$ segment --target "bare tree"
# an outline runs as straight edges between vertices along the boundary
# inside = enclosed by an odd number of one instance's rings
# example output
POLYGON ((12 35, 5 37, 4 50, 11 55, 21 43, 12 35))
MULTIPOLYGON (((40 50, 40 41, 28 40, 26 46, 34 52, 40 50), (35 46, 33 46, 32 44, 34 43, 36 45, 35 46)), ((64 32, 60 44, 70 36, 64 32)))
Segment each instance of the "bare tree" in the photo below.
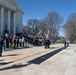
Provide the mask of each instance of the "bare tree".
POLYGON ((44 37, 47 31, 47 24, 43 21, 45 20, 41 20, 40 23, 40 35, 44 37))
POLYGON ((32 33, 35 35, 38 35, 39 31, 39 20, 35 19, 29 19, 27 23, 27 26, 32 29, 32 33))
POLYGON ((76 42, 76 13, 72 13, 68 18, 65 24, 64 25, 65 33, 66 31, 66 36, 69 41, 71 41, 71 43, 72 43, 76 42))
POLYGON ((24 26, 22 30, 24 34, 25 33, 28 34, 32 34, 33 33, 31 28, 28 26, 24 26))
POLYGON ((54 11, 55 12, 50 12, 44 20, 44 21, 47 26, 47 28, 50 32, 51 38, 55 39, 58 35, 59 27, 60 29, 62 22, 63 24, 63 19, 58 13, 54 11))

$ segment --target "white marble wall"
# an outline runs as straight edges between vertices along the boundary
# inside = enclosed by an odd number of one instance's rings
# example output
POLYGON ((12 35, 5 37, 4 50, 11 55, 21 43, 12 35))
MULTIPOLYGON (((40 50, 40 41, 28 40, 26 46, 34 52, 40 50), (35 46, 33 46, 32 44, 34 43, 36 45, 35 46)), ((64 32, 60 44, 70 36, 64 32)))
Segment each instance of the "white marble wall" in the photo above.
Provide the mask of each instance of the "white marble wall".
POLYGON ((19 12, 17 12, 17 17, 16 17, 18 30, 20 32, 22 32, 22 27, 23 15, 19 12))

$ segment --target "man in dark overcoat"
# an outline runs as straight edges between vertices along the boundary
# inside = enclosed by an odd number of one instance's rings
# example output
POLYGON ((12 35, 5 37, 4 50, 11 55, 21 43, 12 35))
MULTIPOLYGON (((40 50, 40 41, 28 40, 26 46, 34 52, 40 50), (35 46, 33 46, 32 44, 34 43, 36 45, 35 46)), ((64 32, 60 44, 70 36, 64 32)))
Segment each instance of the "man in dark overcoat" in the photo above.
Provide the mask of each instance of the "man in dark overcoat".
POLYGON ((0 35, 0 58, 2 55, 2 53, 3 41, 2 37, 0 35))

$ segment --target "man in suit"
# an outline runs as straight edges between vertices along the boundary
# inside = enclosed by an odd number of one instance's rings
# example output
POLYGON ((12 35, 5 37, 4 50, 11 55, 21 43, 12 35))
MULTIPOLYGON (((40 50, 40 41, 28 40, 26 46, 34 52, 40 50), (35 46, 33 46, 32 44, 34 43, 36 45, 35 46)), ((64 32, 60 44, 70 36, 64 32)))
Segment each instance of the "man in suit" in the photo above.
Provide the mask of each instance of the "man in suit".
POLYGON ((0 35, 0 58, 2 55, 2 53, 3 41, 2 37, 0 35))
POLYGON ((64 47, 66 50, 67 44, 66 39, 64 42, 64 47))

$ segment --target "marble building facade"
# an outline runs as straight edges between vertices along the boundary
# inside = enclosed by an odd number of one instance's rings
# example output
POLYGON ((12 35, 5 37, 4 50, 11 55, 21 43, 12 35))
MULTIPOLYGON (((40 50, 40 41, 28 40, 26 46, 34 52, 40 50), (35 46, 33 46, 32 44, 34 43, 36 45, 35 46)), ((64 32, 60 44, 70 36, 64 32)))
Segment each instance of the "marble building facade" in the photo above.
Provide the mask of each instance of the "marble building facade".
POLYGON ((23 22, 23 16, 24 12, 23 11, 20 7, 15 1, 16 0, 0 0, 0 35, 1 35, 7 32, 10 34, 14 34, 20 32, 22 32, 23 22))

